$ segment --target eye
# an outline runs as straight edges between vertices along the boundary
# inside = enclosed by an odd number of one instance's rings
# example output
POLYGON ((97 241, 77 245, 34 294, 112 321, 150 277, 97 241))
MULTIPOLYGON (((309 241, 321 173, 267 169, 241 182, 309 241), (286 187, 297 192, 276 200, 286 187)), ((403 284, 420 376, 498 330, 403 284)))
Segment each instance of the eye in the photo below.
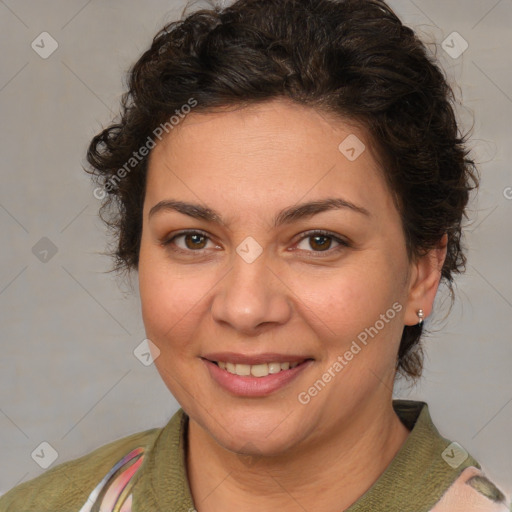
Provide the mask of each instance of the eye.
POLYGON ((206 243, 209 238, 207 234, 200 231, 195 230, 193 231, 183 231, 162 242, 162 245, 171 249, 176 252, 188 253, 195 252, 199 252, 205 249, 206 243), (175 242, 180 239, 183 239, 184 245, 180 245, 175 242))
POLYGON ((304 250, 312 252, 315 258, 322 255, 317 253, 324 253, 328 252, 330 254, 350 246, 348 242, 329 232, 321 230, 314 231, 309 231, 303 234, 298 245, 304 242, 308 247, 299 250, 304 250), (338 245, 332 249, 331 247, 333 239, 338 245), (310 242, 307 242, 308 238, 310 242))
MULTIPOLYGON (((329 232, 321 230, 313 230, 303 234, 298 243, 297 246, 309 239, 308 247, 300 249, 302 251, 311 252, 314 257, 322 256, 322 253, 332 253, 351 246, 348 242, 329 232), (339 245, 331 249, 332 240, 339 245)), ((172 251, 180 253, 200 253, 207 248, 207 242, 211 241, 209 236, 204 232, 196 230, 186 230, 178 233, 162 242, 162 246, 170 248, 172 251), (179 240, 183 241, 183 246, 176 242, 179 240)))

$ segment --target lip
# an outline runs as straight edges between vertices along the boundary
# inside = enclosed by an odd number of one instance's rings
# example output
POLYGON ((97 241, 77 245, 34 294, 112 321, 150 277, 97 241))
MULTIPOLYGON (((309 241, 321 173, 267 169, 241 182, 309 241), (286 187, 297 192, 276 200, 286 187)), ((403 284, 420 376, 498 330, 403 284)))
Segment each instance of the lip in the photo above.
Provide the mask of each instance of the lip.
MULTIPOLYGON (((222 388, 232 394, 239 397, 265 397, 286 386, 294 380, 314 362, 312 359, 305 358, 295 359, 295 361, 303 361, 294 368, 287 370, 283 370, 275 374, 270 374, 264 377, 244 376, 239 376, 231 373, 221 368, 209 359, 211 355, 207 358, 202 358, 203 362, 206 366, 212 379, 222 388)), ((270 354, 263 354, 259 356, 249 357, 239 355, 239 359, 236 362, 240 364, 259 364, 263 362, 294 362, 294 359, 287 359, 282 356, 280 361, 275 359, 276 355, 272 354, 273 359, 266 359, 270 354), (248 363, 244 361, 256 361, 258 362, 248 363)), ((227 361, 221 357, 213 360, 227 361)), ((235 362, 232 357, 228 357, 228 361, 235 362)), ((226 357, 227 353, 221 356, 226 357)))
POLYGON ((288 362, 292 363, 295 362, 301 362, 311 358, 310 356, 298 355, 289 355, 273 353, 263 353, 252 355, 248 355, 230 352, 223 352, 219 353, 212 353, 201 356, 202 358, 211 361, 215 361, 228 362, 236 364, 243 364, 254 365, 273 362, 277 362, 281 363, 288 362))

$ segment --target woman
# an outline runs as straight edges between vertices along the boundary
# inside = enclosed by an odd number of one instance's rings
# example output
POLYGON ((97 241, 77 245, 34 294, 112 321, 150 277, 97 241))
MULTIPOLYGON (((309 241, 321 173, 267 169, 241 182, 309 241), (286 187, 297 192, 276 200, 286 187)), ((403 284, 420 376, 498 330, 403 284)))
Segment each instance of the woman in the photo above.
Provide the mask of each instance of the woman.
POLYGON ((438 434, 425 403, 391 399, 396 374, 418 379, 422 365, 420 342, 424 320, 429 317, 440 281, 451 284, 454 274, 463 271, 465 259, 460 243, 461 223, 471 190, 478 186, 478 175, 455 121, 450 87, 422 44, 383 1, 366 0, 240 0, 228 8, 199 11, 162 29, 132 70, 120 120, 92 139, 87 156, 99 184, 95 194, 106 199, 104 217, 116 234, 116 269, 137 271, 145 327, 153 359, 164 382, 182 407, 166 426, 122 438, 14 488, 0 499, 0 510, 119 511, 315 511, 507 511, 508 500, 465 449, 438 434))

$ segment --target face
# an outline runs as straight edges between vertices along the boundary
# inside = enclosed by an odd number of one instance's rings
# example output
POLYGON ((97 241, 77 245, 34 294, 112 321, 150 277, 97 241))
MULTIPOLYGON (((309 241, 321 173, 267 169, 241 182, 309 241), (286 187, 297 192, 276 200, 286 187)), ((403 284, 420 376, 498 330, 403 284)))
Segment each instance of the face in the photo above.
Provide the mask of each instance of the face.
POLYGON ((162 378, 190 418, 222 446, 235 452, 251 446, 260 453, 277 454, 318 441, 321 437, 340 430, 371 409, 386 402, 391 396, 396 360, 410 288, 411 265, 408 260, 400 218, 363 130, 295 104, 277 100, 257 106, 211 114, 191 113, 152 150, 148 171, 139 264, 139 282, 143 317, 147 336, 161 351, 154 361, 162 378))

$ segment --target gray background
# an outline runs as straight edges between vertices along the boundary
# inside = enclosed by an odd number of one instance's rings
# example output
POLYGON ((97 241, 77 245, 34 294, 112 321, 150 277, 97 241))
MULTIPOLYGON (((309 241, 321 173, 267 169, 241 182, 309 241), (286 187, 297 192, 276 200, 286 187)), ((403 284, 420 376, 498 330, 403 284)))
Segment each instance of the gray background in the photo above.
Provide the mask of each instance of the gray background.
MULTIPOLYGON (((1 355, 0 366, 0 440, 1 446, 0 493, 43 472, 30 454, 46 440, 59 453, 54 465, 86 454, 101 445, 134 432, 164 425, 178 407, 153 366, 144 366, 132 353, 145 337, 140 316, 136 282, 132 290, 106 271, 111 261, 100 253, 105 250, 105 229, 97 217, 98 201, 92 196, 92 184, 81 168, 89 139, 117 113, 124 73, 147 46, 163 23, 179 17, 186 2, 179 0, 122 1, 76 0, 44 1, 0 0, 0 65, 1 155, 0 224, 2 247, 0 266, 1 355), (43 60, 30 45, 45 30, 58 42, 58 50, 43 60)), ((428 401, 434 421, 443 435, 459 442, 480 461, 489 476, 507 492, 512 492, 512 450, 510 439, 512 412, 511 340, 512 292, 512 242, 510 220, 512 212, 511 134, 512 96, 512 0, 392 0, 391 4, 404 20, 430 41, 450 79, 461 86, 455 90, 465 106, 459 113, 466 129, 475 117, 473 144, 482 174, 482 189, 471 207, 466 242, 470 249, 467 274, 457 279, 457 302, 447 318, 447 291, 441 288, 436 299, 437 313, 425 323, 431 332, 427 340, 426 374, 415 388, 398 383, 395 395, 428 401), (454 60, 440 45, 455 30, 470 44, 464 54, 454 60)), ((40 462, 52 452, 43 450, 40 462)))

